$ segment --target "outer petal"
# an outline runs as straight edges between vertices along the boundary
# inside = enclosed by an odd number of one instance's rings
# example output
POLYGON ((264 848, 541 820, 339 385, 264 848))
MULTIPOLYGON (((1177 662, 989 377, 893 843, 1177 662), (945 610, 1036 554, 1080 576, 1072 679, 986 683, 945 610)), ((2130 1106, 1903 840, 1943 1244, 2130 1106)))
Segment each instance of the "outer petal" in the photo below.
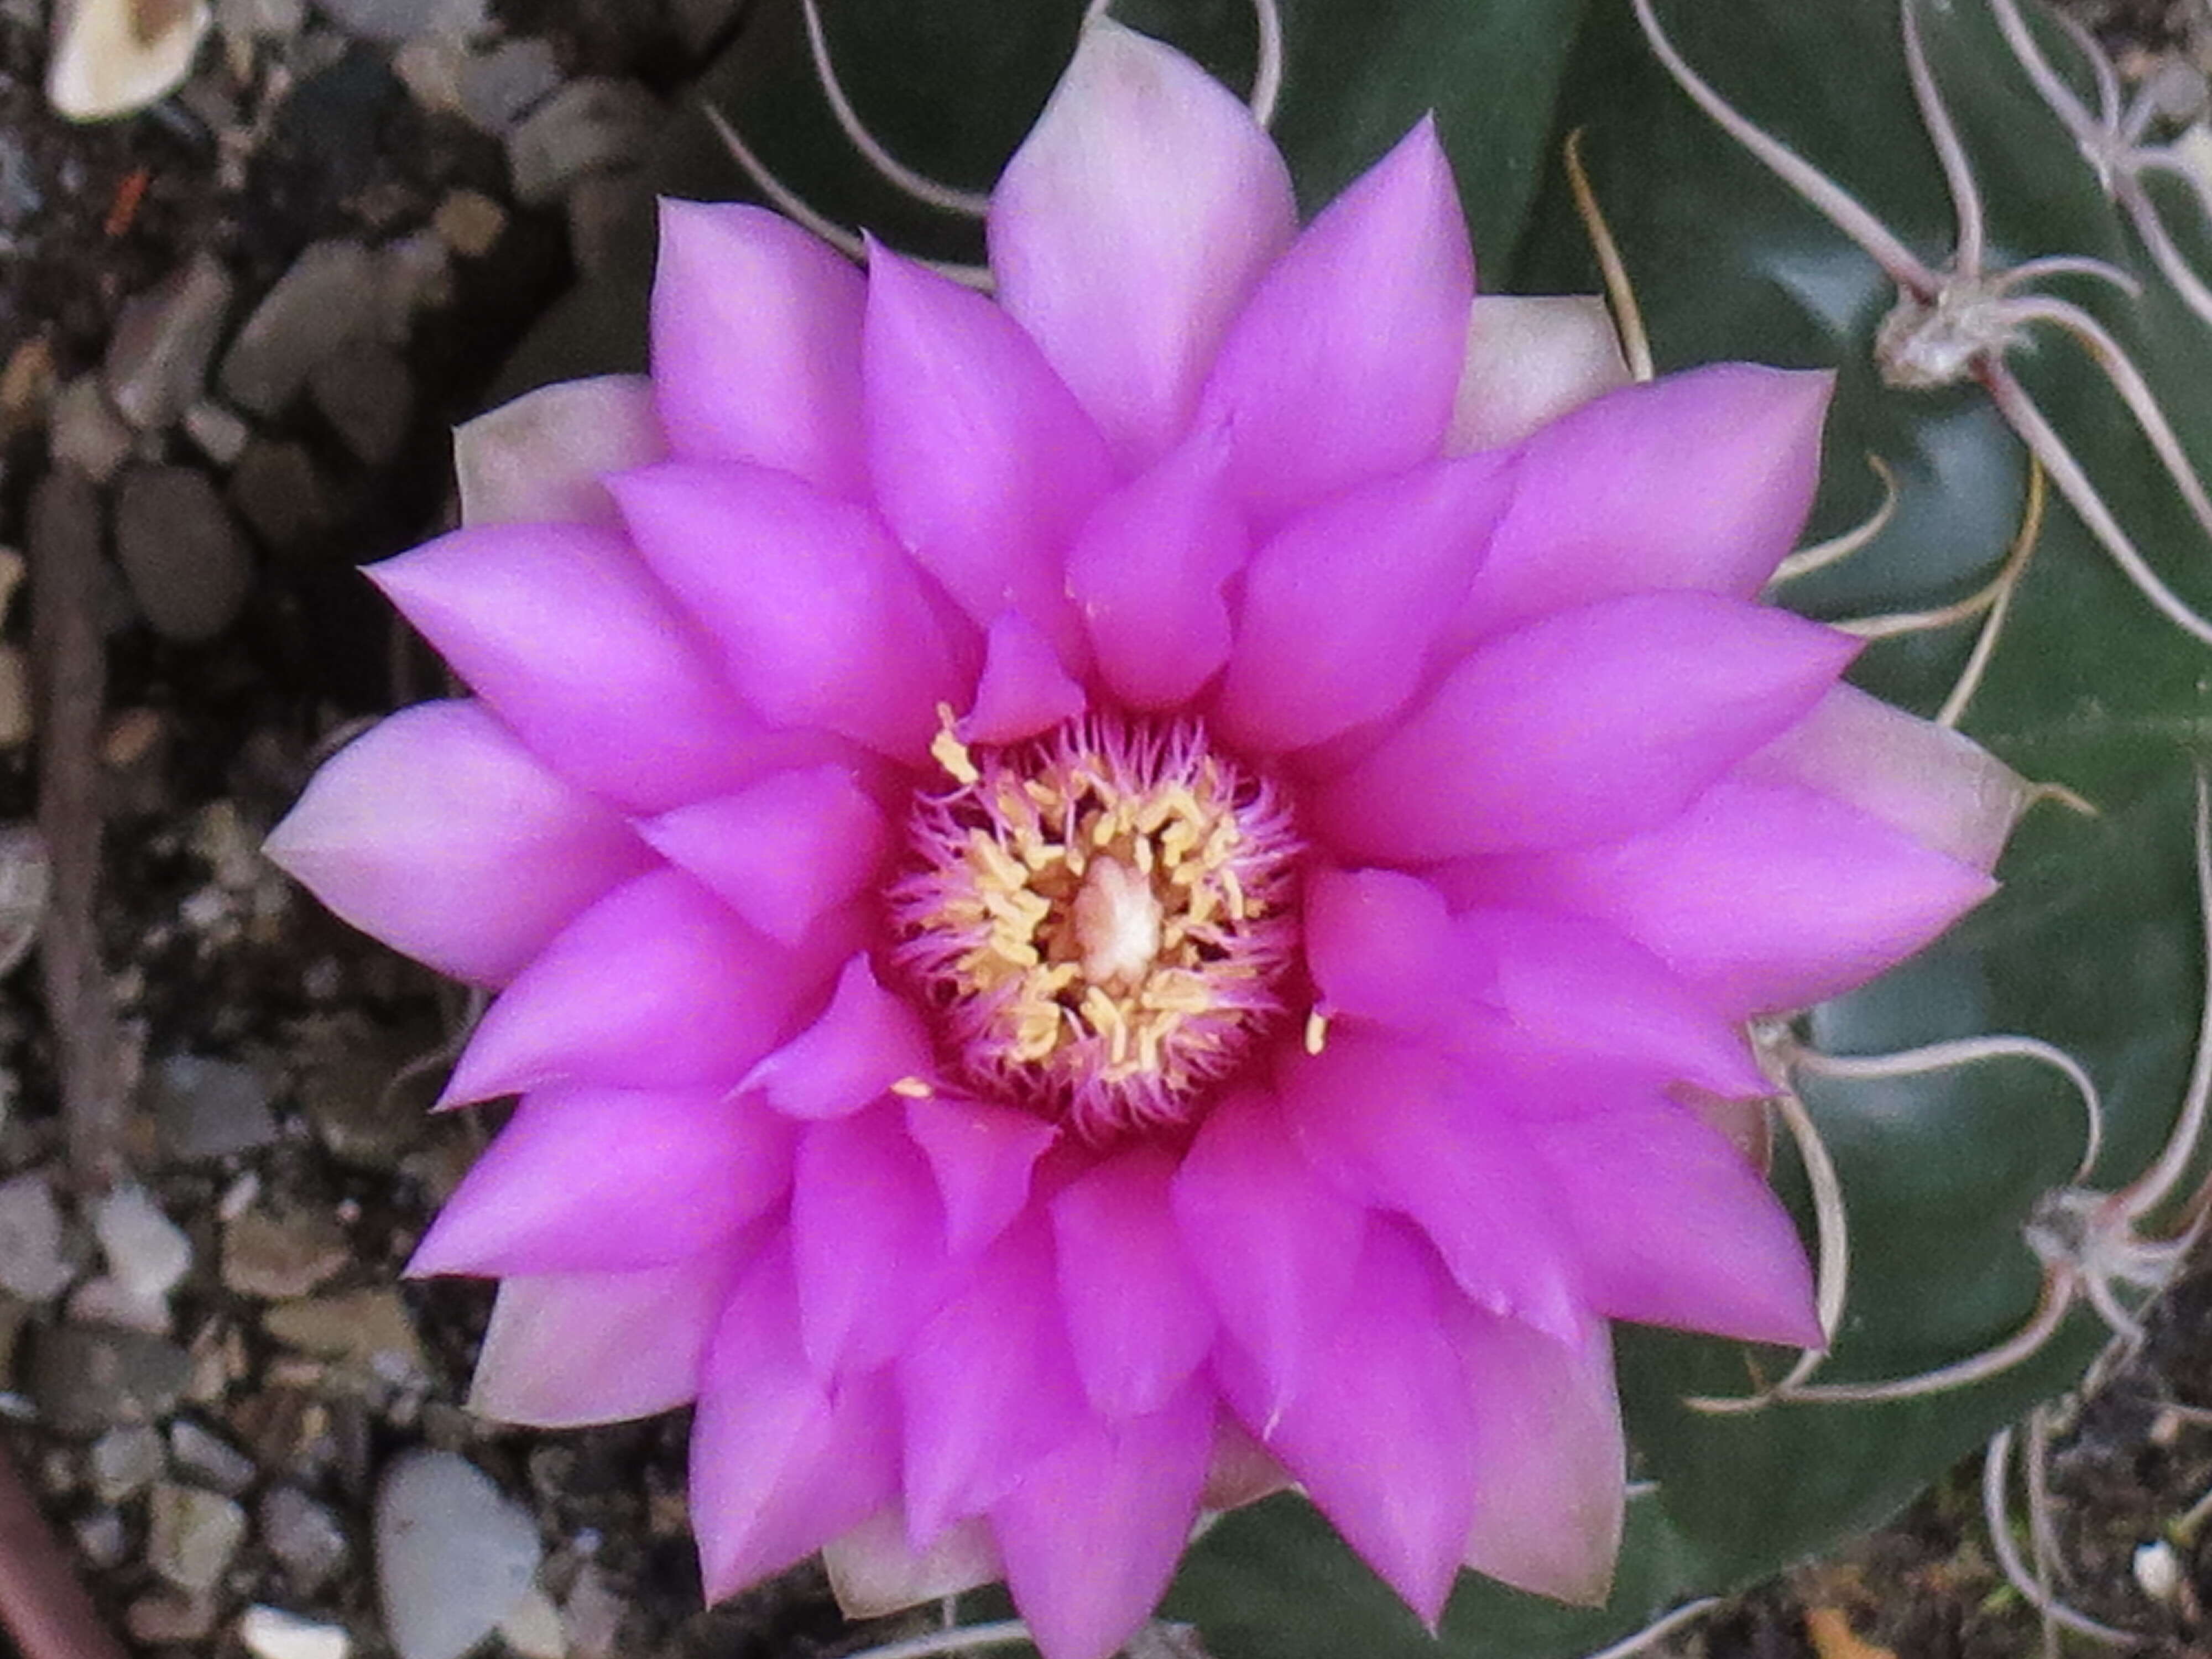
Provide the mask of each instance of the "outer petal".
POLYGON ((691 1443, 690 1494, 705 1591, 713 1601, 802 1559, 884 1505, 896 1491, 896 1413, 887 1385, 879 1376, 830 1389, 816 1378, 801 1352, 791 1263, 782 1249, 771 1246, 745 1273, 723 1310, 703 1369, 691 1443))
POLYGON ((652 1088, 736 1084, 786 1031, 796 1010, 816 996, 834 961, 781 947, 750 929, 690 877, 665 869, 617 888, 557 936, 495 1003, 477 1028, 445 1092, 448 1104, 571 1080, 652 1088))
POLYGON ((853 1116, 810 1127, 799 1148, 790 1219, 804 1349, 817 1374, 826 1379, 872 1370, 889 1361, 935 1309, 947 1290, 944 1218, 927 1162, 907 1135, 902 1113, 887 1103, 853 1116))
POLYGON ((840 1608, 848 1620, 878 1617, 995 1582, 1005 1575, 996 1545, 986 1522, 972 1521, 946 1528, 925 1551, 915 1551, 908 1542, 903 1507, 895 1503, 823 1547, 823 1562, 840 1608))
POLYGON ((936 729, 935 705, 962 701, 965 675, 915 574, 871 514, 782 473, 755 466, 677 464, 625 475, 610 483, 644 557, 720 643, 725 672, 750 706, 774 726, 818 726, 902 760, 919 760, 936 729))
POLYGON ((908 1132, 930 1162, 945 1211, 946 1248, 956 1256, 966 1256, 991 1243, 1026 1205, 1035 1164, 1059 1137, 1056 1127, 1026 1112, 935 1094, 908 1102, 905 1110, 908 1132))
POLYGON ((1082 687, 1071 678, 1050 641, 1020 611, 1008 611, 992 622, 987 638, 985 662, 973 706, 959 722, 958 737, 977 744, 1006 744, 1035 735, 1082 714, 1086 701, 1082 687))
POLYGON ((748 205, 668 202, 662 203, 659 258, 651 304, 652 361, 659 415, 675 450, 689 459, 753 462, 792 472, 834 493, 860 496, 867 483, 860 417, 860 342, 866 287, 860 272, 825 245, 777 214, 748 205))
POLYGON ((1621 1534, 1625 1504, 1626 1451, 1607 1331, 1595 1321, 1577 1340, 1565 1341, 1472 1309, 1461 1332, 1460 1350, 1475 1407, 1473 1440, 1476 1508, 1464 1555, 1466 1565, 1518 1589, 1582 1605, 1600 1605, 1608 1594, 1621 1534))
POLYGON ((1352 485, 1409 467, 1439 453, 1460 377, 1474 268, 1451 175, 1431 121, 1425 120, 1316 220, 1266 276, 1228 333, 1200 399, 1198 422, 1230 422, 1237 450, 1233 472, 1240 492, 1261 517, 1273 519, 1352 485))
POLYGON ((771 773, 737 793, 678 808, 637 827, 654 848, 710 888, 750 926, 787 945, 800 944, 822 915, 859 894, 876 873, 889 849, 890 835, 881 809, 852 767, 833 763, 771 773))
POLYGON ((1824 1341, 1814 1312, 1811 1274, 1795 1225, 1735 1146, 1687 1109, 1656 1098, 1610 1110, 1529 1123, 1527 1131, 1552 1176, 1593 1308, 1608 1316, 1708 1332, 1753 1340, 1817 1346, 1824 1341))
POLYGON ((1110 483, 1110 462, 1097 429, 1027 336, 995 304, 879 247, 872 248, 864 362, 869 453, 878 501, 900 540, 979 626, 988 627, 1005 610, 1018 610, 1044 631, 1070 663, 1082 661, 1082 633, 1064 588, 1065 546, 1110 483))
POLYGON ((1723 780, 1669 825, 1613 846, 1467 860, 1440 877, 1458 902, 1559 908, 1611 922, 1647 945, 1730 1018, 1803 1007, 1862 983, 1928 943, 1995 887, 1979 870, 1928 849, 1872 817, 1802 787, 1723 780))
POLYGON ((1338 848, 1395 861, 1431 860, 1509 848, 1574 846, 1631 835, 1668 823, 1724 772, 1810 710, 1860 647, 1851 637, 1784 611, 1698 593, 1648 593, 1607 600, 1535 622, 1480 647, 1448 677, 1434 696, 1367 758, 1330 781, 1316 797, 1320 825, 1338 848))
POLYGON ((721 1249, 683 1262, 626 1273, 511 1277, 501 1281, 466 1404, 471 1411, 495 1420, 544 1427, 570 1427, 647 1416, 685 1404, 696 1396, 703 1354, 744 1251, 741 1247, 721 1249))
POLYGON ((1822 421, 1832 386, 1832 374, 1721 363, 1620 390, 1587 404, 1534 434, 1522 448, 1522 484, 1461 619, 1461 635, 1472 638, 1547 612, 1636 590, 1681 587, 1751 598, 1790 549, 1808 511, 1818 476, 1822 421))
POLYGON ((553 521, 615 525, 619 516, 600 481, 606 475, 659 461, 667 448, 654 408, 653 383, 642 375, 611 375, 543 386, 462 424, 454 432, 454 457, 462 521, 465 526, 553 521))
POLYGON ((988 228, 1000 304, 1025 328, 1098 424, 1126 465, 1149 464, 1183 430, 1214 347, 1261 272, 1293 239, 1297 214, 1286 167, 1243 103, 1182 54, 1102 17, 1085 28, 1073 58, 1041 118, 1000 177, 988 228))
POLYGON ((1205 1358, 1214 1339, 1215 1315, 1170 1210, 1170 1191, 1177 1161, 1163 1148, 1139 1146, 1095 1166, 1059 1193, 1050 1203, 1059 1282, 1077 1366, 1091 1403, 1107 1419, 1127 1419, 1164 1409, 1205 1358))
POLYGON ((882 988, 865 953, 854 955, 842 969, 827 1010, 806 1030, 757 1065, 742 1085, 746 1091, 759 1090, 775 1110, 802 1120, 848 1116, 879 1098, 895 1082, 926 1074, 934 1064, 928 1037, 919 1017, 903 1000, 882 988))
POLYGON ((1389 870, 1322 870, 1309 878, 1304 893, 1306 962, 1322 994, 1322 1012, 1372 1020, 1401 1032, 1440 1035, 1449 1024, 1449 1012, 1440 992, 1454 977, 1455 944, 1445 896, 1420 877, 1389 870))
POLYGON ((1631 384, 1619 337, 1604 300, 1594 295, 1478 295, 1473 302, 1465 356, 1445 449, 1455 453, 1512 445, 1592 398, 1631 384))
POLYGON ((1224 586, 1245 563, 1249 543, 1242 514, 1226 484, 1229 440, 1221 428, 1201 429, 1150 471, 1103 501, 1085 526, 1068 556, 1067 589, 1084 617, 1102 679, 1121 701, 1141 710, 1170 708, 1190 701, 1227 659, 1232 634, 1224 586))
POLYGON ((1215 1413, 1210 1389, 1194 1384, 1180 1390, 1154 1413, 1112 1423, 1095 1423, 1033 1469, 991 1510, 991 1522, 1005 1561, 1009 1588, 1045 1659, 1106 1659, 1133 1634, 1161 1598, 1190 1535, 1213 1443, 1215 1413))
POLYGON ((544 769, 500 723, 471 702, 439 702, 401 710, 349 745, 318 773, 295 808, 269 837, 264 851, 345 920, 442 972, 478 983, 500 984, 510 977, 577 913, 619 883, 650 867, 650 854, 619 817, 544 769))
POLYGON ((630 810, 653 811, 730 787, 743 776, 757 728, 726 690, 696 638, 619 538, 604 530, 568 524, 467 528, 371 568, 368 574, 472 688, 554 770, 630 810))
POLYGON ((544 1090, 528 1096, 441 1212, 409 1265, 410 1275, 457 1273, 494 1275, 620 1272, 669 1264, 730 1245, 744 1224, 781 1199, 788 1185, 795 1132, 775 1115, 718 1089, 659 1092, 572 1087, 544 1090))
POLYGON ((1235 642, 1215 717, 1231 740, 1261 753, 1305 747, 1398 711, 1421 683, 1431 642, 1459 608, 1511 487, 1507 456, 1483 455, 1430 465, 1352 491, 1294 518, 1255 555, 1246 576, 1235 642))

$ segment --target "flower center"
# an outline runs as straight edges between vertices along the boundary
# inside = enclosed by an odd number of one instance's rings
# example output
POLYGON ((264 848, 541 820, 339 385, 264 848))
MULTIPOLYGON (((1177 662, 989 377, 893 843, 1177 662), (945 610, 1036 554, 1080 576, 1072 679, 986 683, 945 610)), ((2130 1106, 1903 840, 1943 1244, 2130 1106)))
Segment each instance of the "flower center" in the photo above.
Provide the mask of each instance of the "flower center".
POLYGON ((1283 981, 1297 954, 1298 840, 1280 790, 1212 747, 1203 728, 1089 715, 1025 743, 969 749, 952 733, 949 716, 933 751, 953 782, 949 792, 919 796, 908 829, 913 866, 890 892, 896 960, 939 1018, 941 1047, 953 1070, 988 1097, 1045 1113, 1092 1141, 1189 1121, 1285 1008, 1283 981))

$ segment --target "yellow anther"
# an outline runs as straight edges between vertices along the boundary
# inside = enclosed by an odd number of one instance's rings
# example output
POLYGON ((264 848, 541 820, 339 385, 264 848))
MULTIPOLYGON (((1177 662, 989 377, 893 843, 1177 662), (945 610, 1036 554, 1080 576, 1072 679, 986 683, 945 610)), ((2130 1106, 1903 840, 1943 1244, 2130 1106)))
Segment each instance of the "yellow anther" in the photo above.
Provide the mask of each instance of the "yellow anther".
POLYGON ((907 1076, 897 1079, 890 1085, 890 1092, 908 1099, 926 1099, 933 1097, 935 1093, 934 1088, 928 1081, 915 1076, 907 1076))
POLYGON ((1304 1048, 1310 1055, 1319 1055, 1325 1048, 1330 1021, 1328 1016, 1317 1007, 1310 1012, 1304 1024, 1304 1048))
POLYGON ((955 730, 956 718, 950 704, 939 703, 936 709, 940 728, 930 744, 930 755, 963 787, 971 787, 981 779, 966 744, 960 740, 955 730))

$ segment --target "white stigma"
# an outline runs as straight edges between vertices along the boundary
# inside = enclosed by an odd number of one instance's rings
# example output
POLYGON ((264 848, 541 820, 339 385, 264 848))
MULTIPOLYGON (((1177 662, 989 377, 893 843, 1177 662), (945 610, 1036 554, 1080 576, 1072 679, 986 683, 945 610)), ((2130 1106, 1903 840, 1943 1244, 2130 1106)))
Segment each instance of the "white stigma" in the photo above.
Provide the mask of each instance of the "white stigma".
POLYGON ((1073 902, 1073 931, 1085 980, 1115 992, 1130 991, 1143 983, 1161 949, 1164 910, 1148 876, 1109 856, 1092 859, 1073 902))

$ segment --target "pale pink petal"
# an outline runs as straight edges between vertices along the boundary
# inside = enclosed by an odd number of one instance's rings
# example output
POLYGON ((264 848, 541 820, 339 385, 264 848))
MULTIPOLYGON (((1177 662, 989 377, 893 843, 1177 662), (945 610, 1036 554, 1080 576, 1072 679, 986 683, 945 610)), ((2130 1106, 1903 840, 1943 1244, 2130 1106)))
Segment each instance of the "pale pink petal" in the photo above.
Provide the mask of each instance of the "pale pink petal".
POLYGON ((688 875, 665 869, 619 887, 568 926, 501 994, 479 1024, 442 1097, 446 1103, 482 1099, 566 1080, 648 1088, 733 1085, 787 1031, 798 1008, 819 995, 838 957, 823 958, 833 938, 795 951, 755 933, 688 875))
POLYGON ((891 1359, 906 1340, 928 1318, 949 1288, 944 1243, 945 1221, 928 1163, 905 1132, 902 1113, 888 1106, 812 1125, 804 1133, 796 1164, 790 1225, 804 1348, 817 1374, 826 1378, 872 1370, 891 1359))
POLYGON ((910 1100, 905 1108, 908 1132, 931 1163, 945 1210, 947 1248, 955 1256, 966 1256, 991 1243, 1026 1205, 1034 1165, 1059 1137, 1054 1125, 1028 1112, 941 1095, 910 1100))
POLYGON ((1963 734, 1902 711, 1845 684, 1833 687, 1808 716, 1744 763, 1740 777, 1802 784, 1873 815, 1927 847, 1984 872, 1993 869, 2015 821, 2032 797, 2031 785, 1963 734))
POLYGON ((1980 870, 1928 849, 1873 817, 1800 787, 1722 781, 1671 824, 1615 846, 1465 860, 1437 876, 1458 902, 1535 906, 1568 910, 1613 923, 1657 954, 1729 1018, 1798 1009, 1856 986, 1925 945, 1996 886, 1980 870))
MULTIPOLYGON (((1218 1417, 1213 1446, 1201 1500, 1203 1509, 1222 1513, 1258 1500, 1294 1485, 1291 1476, 1233 1414, 1218 1417)), ((1356 1261, 1358 1244, 1355 1239, 1351 1258, 1356 1261)))
POLYGON ((724 671, 747 703, 773 726, 823 727, 901 760, 919 761, 936 731, 936 704, 962 702, 966 679, 957 653, 915 574, 872 514, 784 473, 757 466, 677 463, 624 475, 609 482, 644 558, 720 644, 724 671))
POLYGON ((509 979, 570 919, 614 886, 650 867, 651 854, 617 814, 546 770, 501 723, 471 702, 439 702, 400 710, 348 745, 319 771, 299 801, 264 842, 264 852, 343 918, 407 954, 455 977, 495 986, 509 979))
POLYGON ((1060 1290, 1078 1370, 1093 1407, 1108 1419, 1130 1419, 1163 1409, 1204 1358, 1213 1340, 1217 1319, 1169 1204, 1178 1160, 1164 1148, 1140 1145, 1099 1163, 1060 1192, 1048 1206, 1055 1243, 1060 1290))
POLYGON ((653 383, 642 375, 611 375, 542 386, 460 425, 453 431, 454 459, 463 525, 554 521, 616 526, 618 514, 601 481, 605 476, 663 459, 667 448, 654 408, 653 383))
POLYGON ((900 541, 978 625, 987 627, 1007 609, 1020 611, 1044 632, 1071 665, 1081 665, 1085 641, 1063 582, 1065 546, 1111 483, 1111 464, 1098 430, 1021 328, 992 301, 877 246, 872 246, 864 362, 868 446, 877 500, 900 541))
POLYGON ((1459 636, 1471 639, 1539 615, 1638 590, 1685 588, 1751 598, 1794 544, 1810 506, 1819 472, 1821 426, 1833 383, 1832 374, 1724 362, 1628 387, 1595 399, 1538 431, 1521 447, 1521 483, 1460 621, 1459 636))
POLYGON ((796 1132, 776 1115, 717 1089, 658 1092, 565 1086, 531 1093, 444 1205, 408 1267, 410 1275, 460 1273, 488 1275, 617 1272, 670 1263, 729 1244, 744 1224, 780 1200, 788 1186, 796 1132))
POLYGON ((1114 1422, 1093 1422, 1070 1443, 1034 1467, 989 1512, 1015 1605, 1029 1626, 1042 1659, 1106 1659, 1130 1638, 1159 1601, 1188 1540, 1212 1444, 1215 1409, 1210 1389, 1193 1384, 1177 1391, 1152 1413, 1114 1422))
POLYGON ((1454 183, 1431 119, 1424 121, 1321 215, 1267 272, 1229 331, 1202 393, 1196 420, 1231 423, 1237 491, 1263 517, 1273 519, 1358 483, 1406 468, 1439 453, 1461 374, 1474 266, 1454 183))
POLYGON ((890 848, 890 831, 880 807, 851 766, 831 764, 771 773, 735 794, 685 805, 637 825, 638 832, 670 861, 696 877, 755 928, 786 944, 799 944, 824 914, 858 895, 877 874, 890 848))
POLYGON ((1224 587, 1248 558, 1249 538, 1242 514, 1225 483, 1230 447, 1224 428, 1202 428, 1152 469, 1103 501, 1083 527, 1068 555, 1066 586, 1085 621, 1101 678, 1121 701, 1139 710, 1170 708, 1189 701, 1227 659, 1232 634, 1224 587))
POLYGON ((988 226, 1000 303, 1026 329, 1089 411, 1127 466, 1148 465, 1182 432, 1216 344, 1263 269, 1291 243, 1297 224, 1289 176, 1273 144, 1241 101, 1184 55, 1102 17, 1085 27, 1073 58, 1043 113, 998 180, 988 226))
POLYGON ((1535 622, 1479 647, 1374 754, 1330 780, 1316 796, 1318 824, 1340 848, 1395 861, 1432 860, 1522 848, 1568 847, 1619 838, 1668 823, 1717 777, 1811 709, 1860 647, 1850 636, 1780 611, 1709 594, 1670 592, 1610 599, 1535 622))
POLYGON ((1335 1033, 1318 1055, 1300 1055, 1282 1067, 1279 1081, 1287 1127, 1310 1164, 1353 1197, 1407 1215, 1428 1237, 1462 1289, 1476 1304, 1558 1334, 1578 1329, 1581 1314, 1572 1255, 1555 1216, 1544 1173, 1510 1115, 1485 1101, 1482 1081, 1431 1047, 1363 1033, 1335 1033))
POLYGON ((1069 1443, 1091 1419, 1060 1320, 1051 1243, 1042 1219, 1032 1212, 1013 1223, 979 1259, 969 1283, 908 1346, 895 1366, 904 1407, 904 1479, 910 1540, 923 1547, 948 1523, 981 1514, 997 1503, 1046 1455, 1069 1443))
POLYGON ((823 1547, 823 1563, 841 1611, 849 1620, 878 1618, 993 1583, 1003 1577, 1004 1570, 988 1522, 977 1519, 945 1528, 926 1550, 915 1551, 909 1543, 903 1507, 895 1502, 823 1547))
POLYGON ((1409 1033, 1438 1033, 1448 1024, 1437 993, 1455 959, 1455 942, 1444 895, 1419 877, 1395 871, 1324 869, 1309 877, 1304 890, 1306 963, 1322 994, 1322 1012, 1368 1019, 1409 1033))
POLYGON ((779 215, 750 205, 663 201, 659 248, 651 305, 652 363, 659 415, 675 451, 690 459, 753 462, 791 472, 838 495, 862 495, 867 483, 860 417, 860 343, 866 286, 859 270, 823 243, 779 215))
POLYGON ((620 1273, 508 1277, 500 1285, 466 1402, 471 1412, 495 1421, 542 1427, 573 1427, 648 1416, 686 1404, 696 1396, 707 1344, 746 1251, 743 1242, 689 1261, 620 1273))
POLYGON ((1172 1203, 1188 1255, 1206 1282, 1223 1324, 1249 1356, 1255 1370, 1255 1426, 1264 1431, 1307 1383, 1309 1356, 1333 1328, 1350 1293, 1366 1222, 1365 1210, 1314 1171, 1290 1141, 1279 1101, 1244 1092, 1218 1102, 1207 1115, 1174 1181, 1172 1203))
POLYGON ((1604 300, 1594 295, 1483 295, 1474 298, 1446 451, 1457 453, 1512 445, 1575 408, 1632 381, 1617 331, 1604 300))
POLYGON ((1071 678, 1050 641, 1019 611, 1007 611, 994 621, 988 630, 984 665, 972 708, 958 722, 957 735, 966 742, 987 744, 1007 744, 1036 735, 1081 714, 1086 702, 1082 687, 1071 678))
POLYGON ((771 1245, 742 1277, 723 1310, 703 1366, 690 1446, 689 1495, 706 1597, 715 1601, 800 1560, 883 1506, 896 1492, 896 1418, 891 1392, 880 1374, 829 1387, 815 1376, 800 1349, 792 1267, 784 1249, 771 1245))
POLYGON ((1427 465, 1351 491, 1292 519, 1254 555, 1246 574, 1233 648, 1213 717, 1226 738, 1249 750, 1272 752, 1308 746, 1397 712, 1422 682, 1431 641, 1458 610, 1512 485, 1508 457, 1481 454, 1427 465))
POLYGON ((1794 1346, 1822 1345, 1805 1251, 1786 1212, 1735 1145, 1688 1109, 1656 1097, 1601 1112, 1529 1122, 1526 1130, 1551 1176, 1592 1307, 1607 1316, 1794 1346))
POLYGON ((842 970, 828 1008, 810 1027, 756 1065, 741 1085, 748 1091, 759 1091, 774 1109, 792 1117, 811 1120, 849 1115, 879 1098, 895 1082, 927 1074, 933 1065, 930 1041, 920 1018, 903 999, 884 990, 877 980, 866 954, 855 954, 842 970))
POLYGON ((1474 1405, 1446 1320, 1454 1296, 1426 1247, 1396 1224, 1379 1219, 1370 1229, 1354 1270, 1358 1290, 1313 1345, 1308 1383, 1270 1422, 1263 1390, 1233 1350, 1224 1351, 1215 1365, 1229 1402, 1297 1480, 1349 1545, 1433 1628, 1454 1582, 1473 1522, 1474 1405))
POLYGON ((654 811, 730 787, 743 777, 757 729, 714 672, 703 645, 619 538, 604 530, 570 524, 465 528, 369 568, 366 573, 456 671, 549 766, 629 811, 654 811))
POLYGON ((1621 1536, 1626 1497, 1626 1449, 1605 1326, 1594 1321, 1577 1340, 1565 1340, 1470 1308, 1458 1342, 1474 1406, 1473 1442, 1475 1508, 1463 1558, 1465 1565, 1522 1590, 1583 1606, 1601 1605, 1607 1597, 1621 1536))

